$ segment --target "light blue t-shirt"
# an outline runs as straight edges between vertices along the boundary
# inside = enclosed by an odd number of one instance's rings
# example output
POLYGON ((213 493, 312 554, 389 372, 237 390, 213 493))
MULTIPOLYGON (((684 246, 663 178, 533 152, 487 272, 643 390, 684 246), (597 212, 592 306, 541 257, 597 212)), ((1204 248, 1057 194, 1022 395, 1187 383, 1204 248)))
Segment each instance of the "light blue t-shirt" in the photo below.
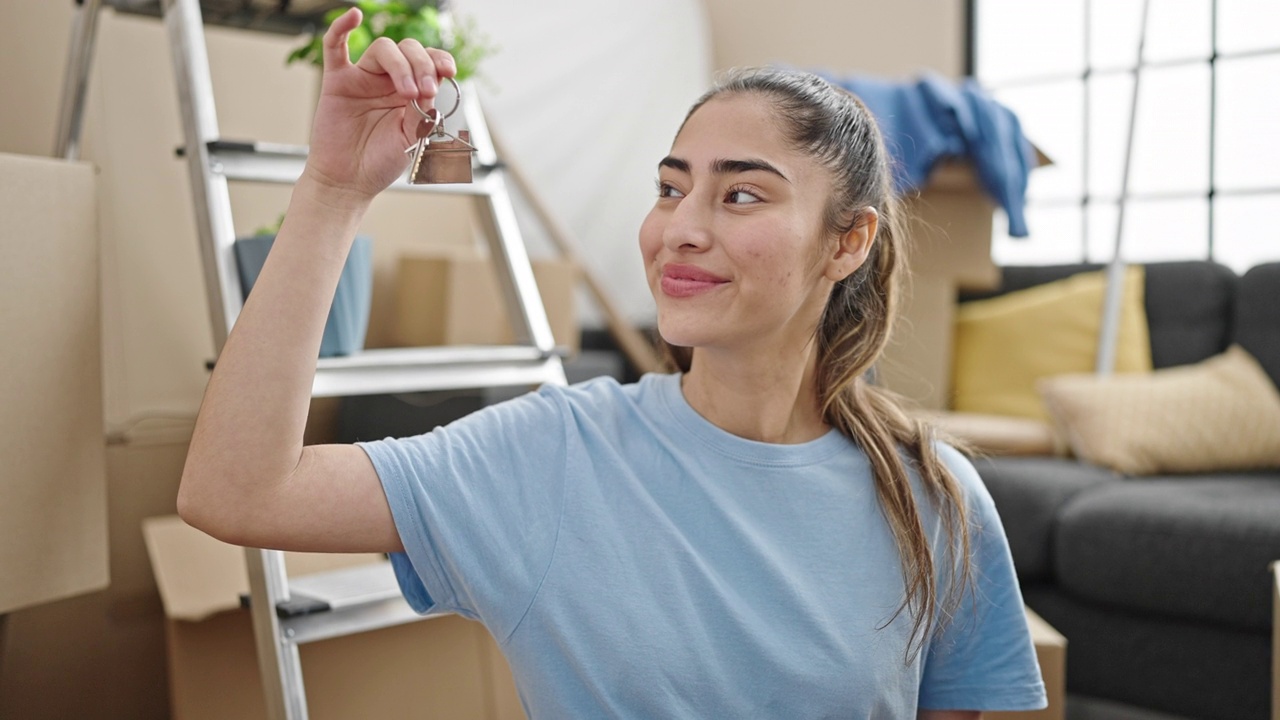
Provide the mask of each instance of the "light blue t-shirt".
MULTIPOLYGON (((990 497, 969 462, 948 446, 939 451, 966 491, 974 526, 972 562, 976 587, 954 620, 932 635, 911 664, 905 661, 911 621, 906 611, 889 623, 905 592, 896 546, 876 498, 868 461, 856 444, 834 430, 813 441, 792 446, 754 442, 729 434, 701 417, 684 399, 678 375, 649 375, 633 386, 602 379, 571 387, 552 387, 491 407, 423 436, 363 444, 381 479, 406 553, 391 556, 405 596, 418 612, 453 612, 484 622, 509 660, 526 713, 532 718, 915 718, 918 709, 1022 710, 1044 707, 1045 697, 1005 537, 990 497)), ((946 555, 938 516, 921 499, 922 517, 938 558, 946 555)))

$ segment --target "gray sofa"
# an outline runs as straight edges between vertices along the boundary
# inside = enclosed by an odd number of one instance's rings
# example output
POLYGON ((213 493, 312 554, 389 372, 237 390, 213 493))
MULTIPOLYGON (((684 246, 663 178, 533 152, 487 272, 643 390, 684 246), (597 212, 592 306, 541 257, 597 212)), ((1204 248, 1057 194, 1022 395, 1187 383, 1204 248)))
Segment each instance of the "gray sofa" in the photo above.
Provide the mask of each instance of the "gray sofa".
MULTIPOLYGON (((1067 686, 1072 695, 1104 699, 1185 717, 1209 720, 1264 720, 1269 717, 1272 613, 1269 563, 1280 559, 1280 470, 1127 479, 1108 470, 1068 459, 996 457, 977 460, 978 469, 994 498, 1005 525, 1027 603, 1068 638, 1067 686)), ((1199 362, 1238 342, 1257 358, 1274 381, 1280 384, 1280 262, 1256 267, 1240 277, 1221 265, 1205 262, 1147 264, 1145 303, 1155 368, 1199 362)), ((1033 286, 1099 266, 1005 267, 1001 293, 1033 286)))

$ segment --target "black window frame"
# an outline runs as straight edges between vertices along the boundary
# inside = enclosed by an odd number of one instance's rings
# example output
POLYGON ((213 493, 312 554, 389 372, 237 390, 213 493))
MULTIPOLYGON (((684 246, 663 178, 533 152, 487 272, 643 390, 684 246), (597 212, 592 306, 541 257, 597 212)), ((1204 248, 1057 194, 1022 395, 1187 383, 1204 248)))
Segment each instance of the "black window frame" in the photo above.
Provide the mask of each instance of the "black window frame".
MULTIPOLYGON (((1233 52, 1220 52, 1218 39, 1219 0, 1210 0, 1210 55, 1204 58, 1152 61, 1139 56, 1131 68, 1098 68, 1093 65, 1090 41, 1091 13, 1095 3, 1108 0, 1077 0, 1083 4, 1083 25, 1082 32, 1084 68, 1082 72, 1066 72, 1024 77, 988 85, 979 77, 978 58, 979 39, 978 6, 982 0, 965 0, 965 75, 979 80, 987 91, 995 93, 1008 88, 1028 87, 1070 81, 1082 83, 1081 198, 1028 199, 1028 207, 1078 206, 1081 213, 1080 258, 1085 262, 1104 260, 1089 257, 1089 211, 1092 203, 1118 202, 1121 196, 1135 201, 1152 200, 1204 199, 1207 206, 1207 228, 1206 259, 1215 259, 1215 214, 1218 198, 1270 195, 1280 198, 1280 184, 1248 188, 1220 188, 1218 184, 1216 149, 1217 142, 1218 86, 1219 62, 1258 57, 1280 57, 1280 46, 1233 52), (1144 70, 1174 67, 1205 66, 1209 68, 1208 182, 1206 191, 1127 192, 1122 195, 1092 194, 1090 184, 1090 135, 1091 131, 1090 80, 1096 77, 1119 76, 1135 77, 1144 70)), ((1162 0, 1148 0, 1154 4, 1162 0)))

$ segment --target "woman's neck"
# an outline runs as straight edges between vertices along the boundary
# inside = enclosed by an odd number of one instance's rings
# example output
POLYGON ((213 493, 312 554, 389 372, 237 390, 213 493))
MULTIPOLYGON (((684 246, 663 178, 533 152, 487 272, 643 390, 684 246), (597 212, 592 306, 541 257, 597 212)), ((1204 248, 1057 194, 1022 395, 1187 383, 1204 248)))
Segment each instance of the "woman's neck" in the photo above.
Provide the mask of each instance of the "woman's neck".
POLYGON ((796 444, 818 439, 830 429, 823 419, 815 384, 816 350, 814 342, 808 342, 802 348, 745 356, 741 353, 702 348, 695 349, 690 371, 683 377, 682 390, 689 405, 709 422, 734 435, 756 441, 781 444, 796 444))

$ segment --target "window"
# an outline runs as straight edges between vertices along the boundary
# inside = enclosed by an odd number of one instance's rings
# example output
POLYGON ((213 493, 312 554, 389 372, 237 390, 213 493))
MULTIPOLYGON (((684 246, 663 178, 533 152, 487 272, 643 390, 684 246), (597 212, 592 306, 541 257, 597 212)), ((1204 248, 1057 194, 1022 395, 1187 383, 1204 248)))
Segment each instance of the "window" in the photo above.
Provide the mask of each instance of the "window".
POLYGON ((1042 264, 1109 261, 1114 255, 1133 83, 1141 78, 1120 254, 1135 262, 1210 258, 1241 272, 1260 262, 1280 260, 1280 95, 1273 90, 1280 77, 1280 3, 1275 0, 1150 0, 1145 48, 1138 59, 1142 0, 971 0, 970 68, 981 84, 1020 117, 1025 134, 1054 161, 1032 173, 1028 191, 1029 238, 1010 238, 998 220, 992 250, 998 264, 1042 264))

